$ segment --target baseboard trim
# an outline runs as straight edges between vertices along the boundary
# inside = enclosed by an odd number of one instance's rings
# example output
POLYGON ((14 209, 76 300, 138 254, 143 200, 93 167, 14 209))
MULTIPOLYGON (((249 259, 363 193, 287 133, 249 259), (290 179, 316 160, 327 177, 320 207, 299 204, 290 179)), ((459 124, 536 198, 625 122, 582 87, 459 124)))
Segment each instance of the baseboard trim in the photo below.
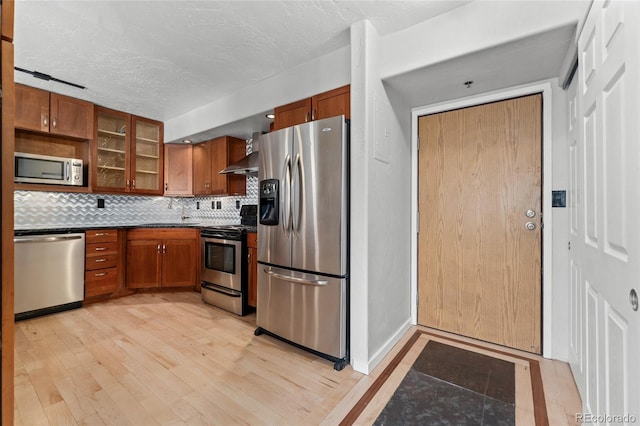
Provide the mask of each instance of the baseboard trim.
POLYGON ((376 352, 368 361, 358 360, 352 360, 351 365, 354 370, 368 375, 383 359, 406 333, 412 325, 411 318, 408 318, 384 344, 381 348, 379 348, 376 352))

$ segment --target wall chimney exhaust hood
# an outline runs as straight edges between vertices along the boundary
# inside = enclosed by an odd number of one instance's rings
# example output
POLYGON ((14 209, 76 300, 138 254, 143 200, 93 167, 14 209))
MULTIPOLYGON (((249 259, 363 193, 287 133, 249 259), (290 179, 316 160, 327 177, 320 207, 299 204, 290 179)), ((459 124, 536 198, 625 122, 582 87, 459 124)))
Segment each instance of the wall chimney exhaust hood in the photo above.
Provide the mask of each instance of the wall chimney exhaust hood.
POLYGON ((251 176, 257 176, 258 174, 259 157, 258 144, 258 137, 261 133, 254 133, 252 139, 252 152, 238 161, 230 165, 218 173, 223 174, 235 174, 251 176))

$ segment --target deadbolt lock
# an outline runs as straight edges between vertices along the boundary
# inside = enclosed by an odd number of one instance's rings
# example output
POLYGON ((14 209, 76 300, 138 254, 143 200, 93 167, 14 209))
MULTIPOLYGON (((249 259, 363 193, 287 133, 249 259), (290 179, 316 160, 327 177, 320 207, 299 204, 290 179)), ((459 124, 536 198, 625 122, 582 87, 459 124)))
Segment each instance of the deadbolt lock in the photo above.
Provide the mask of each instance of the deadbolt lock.
POLYGON ((532 231, 536 229, 536 224, 532 222, 528 222, 525 224, 525 228, 530 231, 532 231))
POLYGON ((536 212, 534 210, 528 209, 525 214, 527 218, 532 218, 536 216, 536 212))

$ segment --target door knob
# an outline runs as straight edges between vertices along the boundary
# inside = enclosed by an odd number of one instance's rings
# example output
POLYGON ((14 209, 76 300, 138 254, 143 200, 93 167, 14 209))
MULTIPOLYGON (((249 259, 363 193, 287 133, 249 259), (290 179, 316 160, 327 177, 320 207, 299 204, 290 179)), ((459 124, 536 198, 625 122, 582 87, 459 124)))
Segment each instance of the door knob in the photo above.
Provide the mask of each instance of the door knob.
POLYGON ((638 295, 635 289, 631 289, 629 297, 630 301, 633 311, 637 311, 639 307, 638 295))
POLYGON ((527 218, 532 218, 536 216, 536 212, 534 210, 528 209, 525 214, 527 218))
POLYGON ((536 228, 536 224, 532 222, 528 222, 525 224, 525 228, 530 231, 535 230, 536 228))

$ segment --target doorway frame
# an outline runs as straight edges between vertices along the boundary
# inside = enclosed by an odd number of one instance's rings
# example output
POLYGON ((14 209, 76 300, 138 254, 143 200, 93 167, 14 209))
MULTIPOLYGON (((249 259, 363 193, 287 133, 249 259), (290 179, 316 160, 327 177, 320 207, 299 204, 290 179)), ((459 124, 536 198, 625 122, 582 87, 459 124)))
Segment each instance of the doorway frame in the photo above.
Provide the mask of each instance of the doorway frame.
POLYGON ((553 247, 553 232, 551 195, 553 186, 552 162, 553 158, 552 154, 553 140, 552 110, 553 106, 551 80, 536 83, 497 90, 448 101, 417 107, 411 108, 411 209, 412 213, 411 222, 411 318, 412 324, 417 325, 418 297, 418 140, 418 120, 421 116, 484 104, 538 93, 542 94, 542 195, 543 221, 544 226, 542 236, 542 310, 541 316, 542 328, 542 356, 546 358, 552 358, 553 354, 552 341, 552 309, 553 299, 552 295, 553 247))

